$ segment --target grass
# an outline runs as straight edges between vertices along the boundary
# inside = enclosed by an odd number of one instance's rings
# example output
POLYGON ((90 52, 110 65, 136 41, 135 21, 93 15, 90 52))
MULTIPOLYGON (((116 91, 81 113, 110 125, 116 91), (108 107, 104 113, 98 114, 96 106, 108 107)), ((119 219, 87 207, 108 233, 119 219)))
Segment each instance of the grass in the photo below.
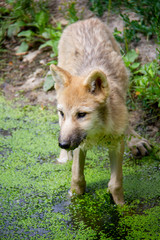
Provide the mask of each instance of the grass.
POLYGON ((57 115, 53 107, 47 110, 37 106, 15 106, 15 103, 8 102, 2 97, 0 97, 0 180, 0 197, 1 201, 0 212, 0 231, 1 239, 67 239, 143 239, 158 239, 160 232, 160 227, 158 223, 160 206, 159 203, 160 189, 159 160, 155 155, 135 161, 130 159, 128 153, 125 154, 124 161, 124 186, 126 205, 122 209, 115 206, 107 193, 107 185, 110 175, 108 153, 105 149, 99 147, 88 152, 85 168, 85 172, 87 184, 87 193, 80 197, 69 198, 68 191, 70 187, 72 161, 65 164, 57 164, 57 159, 59 152, 57 141, 59 129, 57 115))

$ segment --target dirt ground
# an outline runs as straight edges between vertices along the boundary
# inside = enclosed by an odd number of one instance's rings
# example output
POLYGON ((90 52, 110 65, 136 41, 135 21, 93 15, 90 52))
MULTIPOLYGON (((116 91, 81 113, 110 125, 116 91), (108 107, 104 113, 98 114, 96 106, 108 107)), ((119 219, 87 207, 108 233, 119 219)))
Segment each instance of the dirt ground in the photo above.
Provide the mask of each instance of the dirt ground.
MULTIPOLYGON (((47 48, 46 49, 38 50, 38 46, 31 47, 29 51, 24 55, 16 56, 16 49, 19 44, 20 45, 16 38, 5 40, 4 46, 7 51, 2 52, 0 58, 0 88, 6 98, 11 100, 16 99, 21 102, 22 105, 28 104, 46 106, 49 104, 56 105, 56 100, 55 91, 44 92, 43 87, 44 80, 46 75, 49 70, 49 66, 47 64, 49 61, 54 60, 50 57, 51 49, 47 48), (35 56, 32 58, 33 54, 35 56)), ((151 137, 158 142, 160 141, 160 138, 158 133, 160 128, 160 122, 157 116, 150 115, 141 109, 141 105, 138 110, 133 110, 131 113, 131 122, 139 131, 148 135, 148 137, 151 137)), ((136 46, 135 45, 132 47, 138 49, 140 56, 140 62, 145 63, 151 61, 156 57, 156 48, 157 46, 154 39, 148 41, 145 37, 142 37, 136 46)), ((51 17, 53 24, 57 21, 60 21, 64 28, 68 22, 64 18, 62 13, 58 10, 60 5, 63 9, 62 1, 55 0, 57 1, 50 1, 50 9, 51 17)), ((108 24, 112 32, 116 26, 121 32, 123 29, 123 22, 119 15, 114 14, 111 13, 108 24)), ((87 2, 89 2, 84 0, 82 1, 77 1, 77 9, 80 13, 83 9, 83 18, 88 18, 94 16, 93 12, 90 11, 87 2)), ((108 16, 106 11, 101 19, 107 23, 108 16)), ((129 15, 131 19, 135 19, 138 17, 132 11, 129 15)))

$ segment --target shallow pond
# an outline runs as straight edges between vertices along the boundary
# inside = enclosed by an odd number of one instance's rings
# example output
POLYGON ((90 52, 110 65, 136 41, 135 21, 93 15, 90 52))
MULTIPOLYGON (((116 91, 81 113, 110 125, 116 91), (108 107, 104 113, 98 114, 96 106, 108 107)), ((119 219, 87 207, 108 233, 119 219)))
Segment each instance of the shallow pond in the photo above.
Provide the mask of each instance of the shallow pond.
POLYGON ((0 207, 0 239, 67 239, 94 239, 149 239, 160 239, 160 159, 154 154, 139 160, 132 159, 126 150, 123 169, 124 175, 124 188, 126 205, 122 208, 115 206, 107 192, 107 185, 110 175, 108 153, 104 148, 99 147, 89 151, 87 155, 85 169, 85 173, 87 184, 87 191, 85 195, 78 197, 75 196, 71 199, 68 194, 71 178, 71 161, 65 164, 58 164, 56 160, 58 156, 59 152, 57 141, 58 133, 59 129, 57 116, 54 109, 50 108, 48 110, 35 106, 16 107, 11 103, 7 102, 0 96, 0 207))

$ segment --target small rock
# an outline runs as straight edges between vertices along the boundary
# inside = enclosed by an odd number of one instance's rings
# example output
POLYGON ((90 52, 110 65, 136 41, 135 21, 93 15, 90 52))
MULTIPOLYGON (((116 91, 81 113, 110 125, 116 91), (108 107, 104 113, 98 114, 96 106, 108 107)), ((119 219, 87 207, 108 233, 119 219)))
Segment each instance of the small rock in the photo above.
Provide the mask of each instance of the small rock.
POLYGON ((44 78, 42 77, 38 77, 38 75, 42 75, 43 71, 43 69, 41 68, 37 68, 39 69, 35 69, 37 70, 29 76, 27 80, 22 86, 17 89, 21 90, 26 91, 34 90, 38 88, 42 87, 44 80, 44 78))
MULTIPOLYGON (((68 25, 69 23, 69 21, 61 17, 59 18, 58 19, 57 17, 56 22, 58 22, 64 27, 68 25)), ((54 25, 55 21, 55 20, 53 19, 52 21, 54 25)))
POLYGON ((33 52, 31 52, 23 57, 23 62, 27 62, 28 60, 29 63, 33 62, 33 61, 36 57, 37 55, 41 53, 41 50, 37 50, 33 52))
POLYGON ((42 87, 44 80, 44 78, 38 78, 33 77, 29 78, 20 88, 19 86, 19 90, 27 91, 34 90, 38 88, 42 87))
POLYGON ((46 61, 42 59, 41 61, 40 59, 40 64, 45 65, 46 65, 46 61))

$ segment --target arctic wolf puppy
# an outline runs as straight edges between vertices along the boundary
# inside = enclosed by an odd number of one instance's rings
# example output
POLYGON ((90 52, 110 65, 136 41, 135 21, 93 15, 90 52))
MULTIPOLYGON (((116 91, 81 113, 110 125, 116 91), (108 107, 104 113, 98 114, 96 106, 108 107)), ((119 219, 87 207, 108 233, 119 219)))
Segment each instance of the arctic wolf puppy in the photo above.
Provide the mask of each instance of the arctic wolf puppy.
MULTIPOLYGON (((124 135, 130 132, 138 137, 133 139, 134 146, 138 146, 140 151, 145 154, 145 146, 149 148, 147 141, 140 139, 138 135, 128 128, 128 115, 125 101, 128 82, 128 74, 121 57, 120 51, 112 35, 106 25, 96 18, 91 19, 80 21, 69 26, 63 32, 59 45, 58 66, 51 65, 51 70, 55 83, 55 87, 57 94, 57 106, 59 117, 60 130, 59 141, 59 145, 62 149, 60 155, 59 161, 64 162, 73 157, 71 191, 80 194, 84 193, 86 185, 84 174, 84 167, 86 152, 91 145, 105 145, 109 148, 109 152, 111 169, 111 178, 108 185, 108 188, 116 204, 124 204, 122 181, 122 164, 124 149, 124 135)), ((132 142, 129 147, 132 148, 132 142)))

